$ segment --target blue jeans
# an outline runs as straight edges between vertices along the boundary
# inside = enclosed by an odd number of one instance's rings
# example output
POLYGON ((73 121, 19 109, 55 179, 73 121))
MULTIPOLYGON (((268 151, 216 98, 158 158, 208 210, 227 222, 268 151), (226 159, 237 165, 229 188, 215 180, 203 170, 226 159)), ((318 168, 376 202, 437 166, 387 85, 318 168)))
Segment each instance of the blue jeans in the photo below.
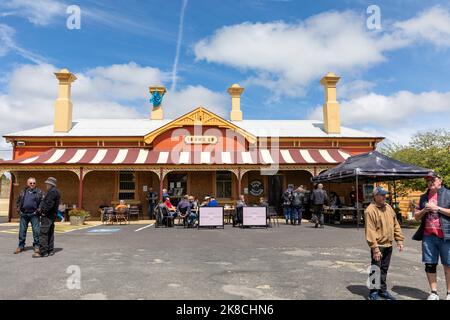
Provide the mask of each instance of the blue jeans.
POLYGON ((285 206, 284 209, 284 214, 286 222, 289 222, 287 221, 291 218, 292 212, 292 207, 288 206, 285 206))
POLYGON ((291 211, 291 222, 294 221, 295 221, 296 224, 300 221, 301 224, 302 214, 302 208, 300 207, 293 207, 291 211))
POLYGON ((28 225, 31 221, 32 230, 33 234, 33 247, 39 247, 40 222, 38 216, 34 214, 29 214, 21 213, 20 215, 19 238, 19 243, 18 247, 23 248, 25 247, 28 225))
POLYGON ((445 241, 445 240, 434 235, 426 236, 424 235, 422 243, 422 259, 423 263, 430 264, 438 264, 440 258, 443 265, 450 267, 450 240, 445 241))
POLYGON ((190 212, 192 213, 187 217, 187 220, 188 226, 193 226, 197 218, 197 215, 198 214, 190 212))
POLYGON ((148 210, 148 216, 150 220, 154 218, 154 210, 156 205, 152 203, 149 203, 148 210))

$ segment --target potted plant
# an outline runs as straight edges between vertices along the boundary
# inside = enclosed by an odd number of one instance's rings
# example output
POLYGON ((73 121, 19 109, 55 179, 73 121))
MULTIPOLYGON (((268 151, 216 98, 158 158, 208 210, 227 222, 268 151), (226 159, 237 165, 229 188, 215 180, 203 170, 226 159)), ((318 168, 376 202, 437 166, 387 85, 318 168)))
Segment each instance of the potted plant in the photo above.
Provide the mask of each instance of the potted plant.
POLYGON ((73 209, 68 212, 70 219, 70 224, 73 225, 83 225, 86 219, 87 219, 90 217, 90 213, 87 211, 82 209, 76 208, 73 209))

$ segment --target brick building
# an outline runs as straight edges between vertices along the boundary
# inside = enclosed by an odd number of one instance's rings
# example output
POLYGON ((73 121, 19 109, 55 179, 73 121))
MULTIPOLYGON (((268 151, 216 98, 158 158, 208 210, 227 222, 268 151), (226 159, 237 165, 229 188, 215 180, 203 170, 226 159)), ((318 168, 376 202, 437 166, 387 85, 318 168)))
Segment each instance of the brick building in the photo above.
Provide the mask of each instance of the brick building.
MULTIPOLYGON (((323 107, 323 121, 293 119, 285 120, 248 120, 243 117, 240 101, 244 88, 235 84, 228 89, 231 99, 230 119, 225 119, 211 112, 205 107, 199 107, 175 119, 164 119, 164 104, 154 104, 149 119, 80 119, 72 121, 71 84, 77 78, 65 68, 55 74, 59 82, 59 95, 55 103, 54 125, 8 134, 4 136, 13 147, 12 160, 0 161, 0 176, 6 172, 11 172, 13 183, 10 198, 10 218, 17 217, 13 205, 20 189, 24 187, 29 176, 35 176, 40 187, 44 188, 43 181, 49 176, 57 177, 63 203, 87 209, 95 216, 99 205, 116 203, 123 198, 129 203, 141 205, 143 212, 147 209, 146 190, 151 186, 161 194, 162 188, 167 188, 175 201, 183 194, 195 195, 200 199, 207 195, 214 195, 220 203, 233 203, 240 193, 245 194, 249 203, 256 203, 261 196, 267 198, 271 205, 278 207, 282 192, 288 184, 301 185, 311 189, 311 177, 343 161, 351 155, 372 151, 383 138, 340 126, 339 105, 336 99, 336 85, 340 78, 330 72, 320 80, 325 90, 325 101, 323 107)), ((347 197, 351 185, 326 185, 347 201, 347 197)), ((150 94, 163 97, 166 92, 165 87, 149 87, 150 94)))

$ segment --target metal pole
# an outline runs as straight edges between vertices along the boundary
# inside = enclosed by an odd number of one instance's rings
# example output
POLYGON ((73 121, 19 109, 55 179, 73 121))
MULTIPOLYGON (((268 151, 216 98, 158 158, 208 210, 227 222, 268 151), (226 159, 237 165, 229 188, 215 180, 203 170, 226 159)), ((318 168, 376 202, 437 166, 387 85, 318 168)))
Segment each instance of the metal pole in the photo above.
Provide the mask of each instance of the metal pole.
POLYGON ((357 226, 357 230, 359 230, 359 191, 358 176, 356 173, 356 206, 357 226))
POLYGON ((393 198, 394 202, 394 208, 397 202, 396 186, 396 182, 394 179, 393 184, 394 200, 393 198))

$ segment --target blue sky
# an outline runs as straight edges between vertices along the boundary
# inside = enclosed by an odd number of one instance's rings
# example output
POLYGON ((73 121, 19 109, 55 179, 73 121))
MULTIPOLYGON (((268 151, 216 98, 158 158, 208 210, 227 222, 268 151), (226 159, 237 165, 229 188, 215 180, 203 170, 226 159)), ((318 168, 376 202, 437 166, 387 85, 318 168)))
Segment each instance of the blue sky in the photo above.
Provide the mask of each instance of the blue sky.
MULTIPOLYGON (((448 127, 450 112, 450 5, 448 1, 359 1, 355 0, 333 1, 246 0, 236 1, 201 0, 145 1, 141 0, 119 1, 1 0, 0 8, 0 134, 52 123, 56 84, 52 71, 67 67, 79 77, 73 87, 75 117, 147 117, 149 113, 148 86, 153 83, 163 83, 169 90, 165 99, 166 116, 177 116, 201 104, 227 118, 231 107, 226 90, 232 83, 239 83, 246 88, 241 101, 245 119, 320 119, 323 90, 319 83, 321 77, 331 70, 342 77, 338 87, 338 99, 341 103, 343 124, 388 137, 391 141, 405 143, 414 132, 448 127), (69 30, 66 26, 68 5, 78 5, 81 10, 81 29, 69 30), (376 5, 380 8, 381 30, 371 30, 366 25, 368 5, 376 5), (179 50, 175 87, 172 77, 178 44, 179 50), (185 9, 180 21, 183 4, 185 9)), ((4 150, 8 146, 3 142, 0 147, 4 150)))

